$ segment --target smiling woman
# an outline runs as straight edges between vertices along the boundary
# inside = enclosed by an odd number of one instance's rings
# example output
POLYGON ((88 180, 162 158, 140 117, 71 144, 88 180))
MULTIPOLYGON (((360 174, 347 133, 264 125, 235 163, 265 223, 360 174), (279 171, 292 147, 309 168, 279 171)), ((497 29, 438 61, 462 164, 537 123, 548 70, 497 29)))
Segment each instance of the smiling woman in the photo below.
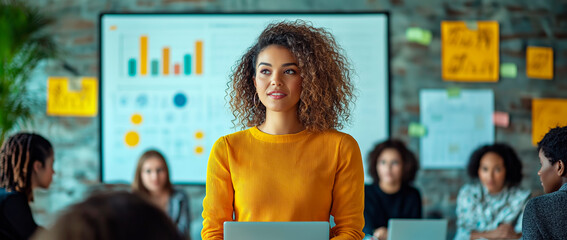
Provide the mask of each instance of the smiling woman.
POLYGON ((297 113, 299 119, 306 129, 314 131, 322 131, 328 129, 341 129, 344 123, 349 122, 350 106, 354 101, 354 87, 351 81, 351 69, 348 61, 330 33, 309 25, 302 21, 292 23, 282 23, 269 25, 259 37, 257 42, 245 53, 237 64, 227 91, 230 98, 230 106, 235 116, 235 120, 242 127, 253 127, 261 124, 265 121, 266 113, 266 107, 260 104, 256 107, 257 101, 256 88, 254 79, 258 72, 260 52, 272 45, 286 48, 295 60, 301 81, 302 90, 297 113))
POLYGON ((300 122, 297 113, 302 87, 302 81, 297 61, 293 55, 287 48, 277 45, 270 45, 259 54, 256 74, 254 78, 254 83, 258 97, 266 109, 266 121, 257 127, 264 132, 270 132, 277 134, 283 129, 266 129, 275 125, 266 125, 274 118, 284 117, 287 125, 281 127, 291 127, 293 132, 300 132, 304 127, 300 122))
POLYGON ((364 195, 364 184, 361 154, 357 143, 350 135, 337 131, 348 118, 353 89, 347 61, 331 35, 322 29, 315 28, 302 21, 273 23, 262 32, 257 41, 244 55, 238 63, 229 86, 230 105, 241 126, 251 128, 222 137, 215 143, 210 155, 207 172, 206 195, 203 204, 203 239, 223 239, 223 222, 228 221, 328 221, 332 215, 336 224, 330 231, 332 239, 362 239, 364 195))

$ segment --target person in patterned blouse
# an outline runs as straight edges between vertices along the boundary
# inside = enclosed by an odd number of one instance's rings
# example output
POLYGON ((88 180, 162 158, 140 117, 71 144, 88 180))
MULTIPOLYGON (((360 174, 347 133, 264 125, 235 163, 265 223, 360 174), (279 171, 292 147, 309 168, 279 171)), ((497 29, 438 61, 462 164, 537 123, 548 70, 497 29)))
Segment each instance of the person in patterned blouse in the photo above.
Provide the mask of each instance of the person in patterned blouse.
POLYGON ((463 186, 459 192, 457 202, 457 232, 454 240, 463 240, 484 238, 489 239, 516 239, 521 237, 521 222, 524 206, 530 195, 530 191, 522 189, 518 187, 522 179, 522 164, 516 153, 509 145, 498 143, 497 144, 482 146, 471 155, 467 169, 468 175, 475 181, 463 186))

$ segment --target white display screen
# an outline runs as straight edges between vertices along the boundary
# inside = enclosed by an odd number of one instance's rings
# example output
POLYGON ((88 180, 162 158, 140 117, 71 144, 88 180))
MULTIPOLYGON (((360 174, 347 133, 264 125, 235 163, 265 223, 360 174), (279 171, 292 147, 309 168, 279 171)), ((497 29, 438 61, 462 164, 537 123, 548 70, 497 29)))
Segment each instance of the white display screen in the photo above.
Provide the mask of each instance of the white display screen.
POLYGON ((340 131, 350 134, 358 141, 364 160, 375 144, 389 136, 389 74, 388 13, 290 14, 124 14, 108 13, 100 15, 100 45, 101 69, 100 76, 101 180, 106 183, 130 183, 133 179, 137 161, 141 154, 148 149, 156 149, 163 153, 168 162, 172 181, 178 184, 204 184, 209 153, 215 141, 220 137, 241 129, 232 127, 233 116, 228 106, 226 90, 232 68, 248 48, 252 46, 260 33, 268 24, 276 21, 302 19, 311 23, 316 27, 323 27, 333 34, 352 64, 357 100, 351 115, 351 124, 340 131))

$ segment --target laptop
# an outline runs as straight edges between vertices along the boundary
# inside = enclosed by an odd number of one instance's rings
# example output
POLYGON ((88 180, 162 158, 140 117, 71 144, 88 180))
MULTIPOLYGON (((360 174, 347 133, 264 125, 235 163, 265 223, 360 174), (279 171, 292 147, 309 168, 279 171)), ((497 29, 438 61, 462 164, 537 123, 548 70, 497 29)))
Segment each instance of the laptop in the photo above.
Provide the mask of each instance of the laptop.
POLYGON ((388 240, 413 240, 417 239, 438 240, 445 240, 446 238, 447 229, 448 221, 445 219, 390 219, 388 227, 388 240))
POLYGON ((236 222, 228 221, 224 223, 224 239, 227 240, 303 240, 329 240, 330 227, 329 222, 324 221, 322 222, 236 222))

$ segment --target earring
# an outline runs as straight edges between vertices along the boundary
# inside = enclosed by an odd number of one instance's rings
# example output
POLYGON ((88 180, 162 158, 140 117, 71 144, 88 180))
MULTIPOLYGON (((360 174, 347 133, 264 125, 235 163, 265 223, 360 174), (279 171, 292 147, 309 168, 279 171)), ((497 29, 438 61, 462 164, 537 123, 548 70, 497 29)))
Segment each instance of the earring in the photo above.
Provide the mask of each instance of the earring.
POLYGON ((253 102, 255 107, 257 108, 258 107, 256 101, 256 96, 258 96, 258 100, 259 102, 259 97, 257 92, 256 91, 253 97, 253 102))

